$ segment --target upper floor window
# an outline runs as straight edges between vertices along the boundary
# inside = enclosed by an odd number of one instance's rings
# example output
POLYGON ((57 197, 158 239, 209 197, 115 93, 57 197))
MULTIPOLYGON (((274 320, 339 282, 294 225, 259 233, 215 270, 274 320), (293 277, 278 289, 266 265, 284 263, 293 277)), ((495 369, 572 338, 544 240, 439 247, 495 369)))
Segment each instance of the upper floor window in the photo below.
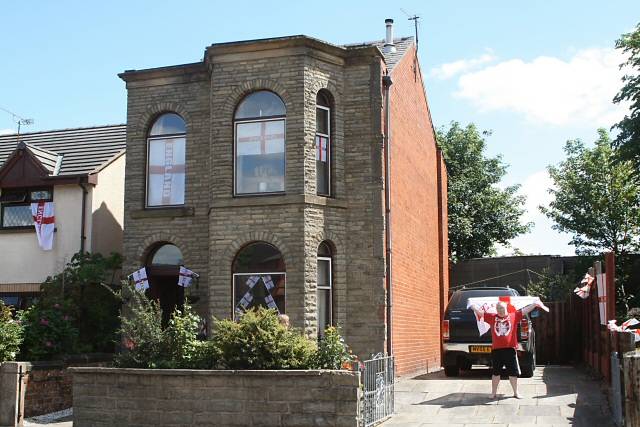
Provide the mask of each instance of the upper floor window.
POLYGON ((0 197, 1 223, 1 228, 9 228, 28 227, 33 226, 34 222, 33 216, 31 208, 31 203, 53 201, 52 196, 53 192, 51 187, 46 188, 30 188, 8 189, 2 190, 0 197))
POLYGON ((174 113, 165 113, 158 117, 152 126, 148 135, 147 198, 146 203, 148 207, 180 205, 184 205, 185 187, 185 142, 186 128, 184 120, 178 115, 174 113))
POLYGON ((286 109, 282 100, 273 92, 262 90, 247 95, 238 106, 234 117, 235 135, 235 195, 273 193, 284 192, 285 184, 285 127, 286 109))
POLYGON ((329 99, 326 94, 321 91, 317 94, 316 109, 316 134, 315 138, 316 152, 316 163, 317 195, 330 196, 331 162, 331 141, 330 132, 331 112, 329 99))

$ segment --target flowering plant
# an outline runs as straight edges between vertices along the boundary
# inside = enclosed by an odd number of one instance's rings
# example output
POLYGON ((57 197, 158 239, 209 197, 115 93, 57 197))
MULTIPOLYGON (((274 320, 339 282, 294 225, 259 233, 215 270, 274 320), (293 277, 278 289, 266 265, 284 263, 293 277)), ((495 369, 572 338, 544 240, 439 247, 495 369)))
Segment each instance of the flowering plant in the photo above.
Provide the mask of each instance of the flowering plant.
POLYGON ((23 329, 21 324, 14 319, 10 309, 0 300, 0 362, 15 360, 17 354, 23 339, 23 329))
POLYGON ((354 362, 357 362, 357 358, 352 352, 346 344, 337 327, 331 326, 325 329, 323 337, 319 340, 318 349, 313 358, 313 364, 316 369, 345 369, 349 370, 353 369, 354 362))
POLYGON ((60 354, 68 354, 74 351, 77 343, 78 329, 74 326, 72 317, 68 313, 68 307, 64 304, 56 303, 47 308, 40 305, 35 305, 19 314, 19 318, 24 328, 24 340, 21 355, 28 360, 46 360, 60 354))

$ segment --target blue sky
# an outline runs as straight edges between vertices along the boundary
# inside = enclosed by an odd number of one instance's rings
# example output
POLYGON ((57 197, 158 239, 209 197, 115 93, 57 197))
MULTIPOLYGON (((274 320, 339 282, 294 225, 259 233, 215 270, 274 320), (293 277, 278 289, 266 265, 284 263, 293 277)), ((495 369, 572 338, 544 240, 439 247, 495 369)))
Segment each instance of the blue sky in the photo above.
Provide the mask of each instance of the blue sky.
MULTIPOLYGON (((529 196, 527 219, 537 224, 531 234, 516 239, 512 245, 527 253, 572 254, 567 238, 551 230, 550 223, 537 213, 536 206, 548 201, 545 167, 562 159, 562 145, 569 138, 595 139, 597 126, 610 127, 625 110, 609 102, 619 87, 619 54, 612 49, 615 39, 640 21, 640 1, 500 1, 352 1, 296 2, 133 1, 85 2, 77 1, 26 1, 4 3, 0 9, 0 106, 36 121, 27 131, 122 123, 126 120, 126 90, 117 73, 128 70, 200 61, 206 45, 217 42, 298 34, 305 34, 338 44, 383 39, 385 18, 395 18, 397 36, 413 35, 413 27, 402 10, 420 15, 420 57, 435 126, 442 126, 455 119, 463 124, 474 122, 480 128, 494 131, 487 144, 491 155, 501 154, 510 168, 504 184, 523 184, 522 192, 529 196)), ((0 132, 16 128, 10 116, 0 111, 0 132)), ((506 255, 513 249, 503 248, 499 252, 506 255)))

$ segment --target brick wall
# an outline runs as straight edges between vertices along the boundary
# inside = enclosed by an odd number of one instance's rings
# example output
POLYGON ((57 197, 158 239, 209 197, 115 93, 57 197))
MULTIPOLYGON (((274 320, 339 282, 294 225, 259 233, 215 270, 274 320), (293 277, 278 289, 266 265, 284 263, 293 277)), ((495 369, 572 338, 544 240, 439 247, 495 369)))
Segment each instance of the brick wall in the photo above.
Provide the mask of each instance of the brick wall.
POLYGON ((356 426, 358 417, 358 402, 360 395, 359 373, 346 371, 211 371, 78 368, 72 369, 74 376, 74 427, 127 425, 150 426, 287 426, 356 426))
POLYGON ((391 222, 393 252, 392 264, 393 272, 393 344, 398 375, 440 369, 441 342, 440 337, 440 323, 444 264, 443 255, 446 245, 442 238, 442 216, 446 217, 446 210, 442 211, 441 181, 437 172, 441 165, 441 157, 437 149, 420 71, 412 48, 392 70, 391 103, 391 222))

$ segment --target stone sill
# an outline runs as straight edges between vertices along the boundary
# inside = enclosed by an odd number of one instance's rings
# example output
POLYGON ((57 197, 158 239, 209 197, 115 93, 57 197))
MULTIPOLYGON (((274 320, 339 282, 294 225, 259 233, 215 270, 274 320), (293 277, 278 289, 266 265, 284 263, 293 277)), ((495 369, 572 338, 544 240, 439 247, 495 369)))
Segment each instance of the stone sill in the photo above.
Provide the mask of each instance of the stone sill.
POLYGON ((346 200, 336 199, 314 195, 304 195, 300 194, 298 195, 255 196, 251 197, 238 197, 226 200, 216 201, 211 205, 211 209, 219 209, 239 207, 256 207, 284 205, 297 205, 304 204, 316 206, 323 206, 341 209, 345 209, 349 206, 346 200))
POLYGON ((157 218, 168 218, 183 217, 194 216, 195 209, 192 207, 171 207, 169 208, 151 208, 131 211, 130 215, 132 219, 157 218))
MULTIPOLYGON (((35 227, 33 226, 27 226, 29 227, 13 228, 0 228, 0 234, 16 234, 31 233, 35 233, 35 227)), ((57 232, 57 228, 55 228, 53 232, 57 232)))

